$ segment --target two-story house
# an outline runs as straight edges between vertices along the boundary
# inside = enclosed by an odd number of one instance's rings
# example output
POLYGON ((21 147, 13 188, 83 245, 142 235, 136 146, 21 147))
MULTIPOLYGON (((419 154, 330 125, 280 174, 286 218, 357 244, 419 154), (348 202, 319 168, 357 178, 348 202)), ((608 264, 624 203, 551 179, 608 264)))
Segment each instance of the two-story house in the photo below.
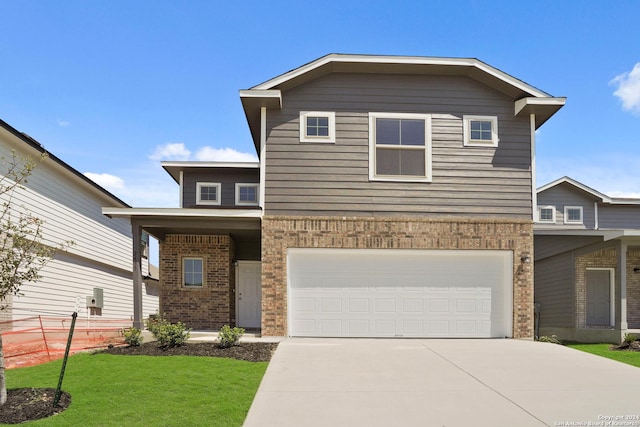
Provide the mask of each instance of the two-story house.
MULTIPOLYGON (((90 319, 122 321, 121 326, 130 325, 133 309, 131 294, 132 278, 132 239, 131 226, 127 220, 106 218, 102 213, 102 207, 107 206, 128 210, 129 205, 91 180, 48 150, 36 140, 0 120, 0 178, 5 186, 13 182, 7 170, 12 164, 14 155, 19 163, 22 158, 38 159, 45 156, 28 177, 27 181, 10 193, 0 194, 0 203, 8 203, 16 221, 18 211, 24 209, 43 221, 43 244, 55 247, 66 241, 73 241, 74 244, 57 253, 40 272, 42 278, 36 283, 23 283, 20 289, 20 295, 10 296, 0 303, 4 308, 0 313, 0 320, 11 321, 39 316, 69 316, 77 308, 83 318, 87 318, 87 327, 91 327, 90 319)), ((156 313, 159 300, 157 282, 149 280, 149 264, 144 254, 147 250, 147 240, 138 235, 138 252, 144 261, 137 276, 140 281, 140 298, 144 301, 145 315, 156 313)), ((2 327, 11 329, 9 322, 2 327)), ((19 325, 32 325, 25 321, 19 325)))
POLYGON ((568 177, 564 177, 538 188, 539 218, 534 227, 535 241, 535 302, 539 304, 540 317, 539 326, 541 336, 554 334, 563 339, 587 342, 619 342, 626 332, 640 333, 640 199, 610 197, 568 177))
POLYGON ((145 230, 160 239, 161 309, 170 320, 180 320, 195 328, 216 328, 225 323, 261 328, 262 335, 360 337, 533 337, 533 222, 536 202, 535 181, 535 131, 564 105, 566 99, 554 97, 476 59, 351 55, 328 55, 239 93, 260 162, 237 164, 170 162, 163 165, 180 185, 181 209, 103 209, 105 215, 130 218, 135 230, 145 230))

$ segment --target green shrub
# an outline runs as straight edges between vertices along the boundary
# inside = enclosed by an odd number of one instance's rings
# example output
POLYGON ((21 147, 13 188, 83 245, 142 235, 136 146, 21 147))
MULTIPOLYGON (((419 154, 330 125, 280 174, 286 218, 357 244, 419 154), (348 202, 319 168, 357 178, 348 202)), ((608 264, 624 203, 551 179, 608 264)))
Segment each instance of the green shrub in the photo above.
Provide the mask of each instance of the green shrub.
POLYGON ((220 329, 218 336, 218 346, 222 348, 229 348, 237 344, 240 338, 241 338, 245 331, 243 328, 236 327, 232 328, 228 325, 223 325, 220 329))
POLYGON ((623 338, 623 342, 629 344, 637 340, 637 336, 631 333, 625 333, 623 338))
POLYGON ((133 327, 129 328, 123 329, 123 334, 125 342, 130 346, 137 347, 141 345, 143 341, 143 338, 140 329, 133 327))
POLYGON ((158 342, 160 347, 175 347, 182 346, 190 336, 191 329, 188 329, 185 324, 181 322, 173 323, 173 324, 166 320, 164 316, 157 313, 152 319, 151 315, 147 323, 147 328, 153 335, 158 342))
POLYGON ((537 341, 542 342, 547 342, 561 345, 562 343, 557 337, 556 335, 553 335, 549 336, 541 336, 537 338, 537 341))

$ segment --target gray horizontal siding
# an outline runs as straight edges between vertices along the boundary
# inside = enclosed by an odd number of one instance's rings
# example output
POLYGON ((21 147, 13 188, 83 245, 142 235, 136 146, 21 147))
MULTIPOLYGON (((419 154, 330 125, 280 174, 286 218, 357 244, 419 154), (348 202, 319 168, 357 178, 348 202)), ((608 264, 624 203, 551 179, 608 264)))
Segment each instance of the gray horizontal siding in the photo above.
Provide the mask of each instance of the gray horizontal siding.
POLYGON ((546 190, 542 192, 538 193, 538 206, 555 206, 556 212, 556 224, 564 225, 564 210, 565 206, 583 206, 583 227, 589 229, 595 228, 595 214, 594 203, 596 200, 593 196, 567 183, 562 183, 546 190))
POLYGON ((596 236, 564 236, 535 236, 534 245, 535 258, 536 262, 556 255, 588 246, 603 241, 602 237, 596 236))
MULTIPOLYGON (((220 183, 222 196, 221 202, 220 206, 227 207, 235 206, 235 183, 259 183, 259 169, 252 169, 220 168, 218 169, 212 168, 205 170, 200 169, 192 170, 185 170, 183 174, 183 194, 182 207, 187 208, 196 206, 196 183, 201 182, 220 183)), ((207 205, 201 205, 210 208, 215 208, 215 206, 207 205)))
POLYGON ((266 212, 271 214, 330 215, 455 215, 516 217, 523 219, 531 218, 530 132, 528 119, 513 117, 513 100, 466 77, 366 75, 333 74, 283 93, 283 110, 269 110, 267 117, 268 135, 266 161, 266 212), (399 112, 432 114, 432 164, 433 178, 431 183, 369 181, 368 112, 399 112), (334 111, 336 116, 336 144, 304 143, 299 142, 299 111, 334 111), (463 147, 463 128, 462 115, 498 115, 499 148, 463 147))
POLYGON ((536 261, 534 269, 534 301, 540 304, 540 328, 555 327, 575 327, 575 307, 574 262, 572 253, 567 253, 540 261, 536 261))
POLYGON ((640 229, 640 205, 599 205, 599 228, 620 229, 640 229))

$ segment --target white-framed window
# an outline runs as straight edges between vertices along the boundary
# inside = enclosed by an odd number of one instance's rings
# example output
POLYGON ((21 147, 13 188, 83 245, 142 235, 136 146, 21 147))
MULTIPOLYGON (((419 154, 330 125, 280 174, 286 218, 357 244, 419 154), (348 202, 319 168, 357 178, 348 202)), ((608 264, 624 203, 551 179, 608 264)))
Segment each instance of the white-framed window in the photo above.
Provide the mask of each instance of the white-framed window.
POLYGON ((418 181, 427 182, 431 181, 431 116, 427 114, 401 113, 369 113, 369 179, 374 180, 399 181, 418 181))
POLYGON ((335 143, 335 112, 301 111, 300 114, 300 142, 335 143))
POLYGON ((556 221, 556 211, 555 206, 541 206, 538 208, 539 214, 538 218, 539 222, 548 223, 555 223, 556 221))
POLYGON ((203 258, 197 257, 185 257, 182 259, 183 273, 183 287, 203 287, 204 281, 204 262, 203 258))
POLYGON ((564 211, 564 224, 583 224, 583 207, 579 206, 565 206, 564 211))
POLYGON ((221 183, 201 182, 196 183, 196 203, 200 205, 221 205, 221 183))
POLYGON ((236 205, 249 205, 253 206, 258 205, 259 199, 259 184, 253 183, 236 183, 235 187, 236 201, 236 205))
POLYGON ((463 115, 463 126, 464 146, 497 147, 499 139, 498 136, 498 120, 496 116, 463 115))

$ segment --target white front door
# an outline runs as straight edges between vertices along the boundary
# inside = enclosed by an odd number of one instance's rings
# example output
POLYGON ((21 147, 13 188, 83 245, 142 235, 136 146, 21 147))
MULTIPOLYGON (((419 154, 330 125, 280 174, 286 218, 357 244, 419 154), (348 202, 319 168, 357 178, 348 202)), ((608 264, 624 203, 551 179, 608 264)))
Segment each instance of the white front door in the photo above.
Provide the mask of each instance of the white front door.
POLYGON ((238 275, 236 307, 237 326, 245 328, 261 328, 261 263, 258 261, 238 261, 238 275))

